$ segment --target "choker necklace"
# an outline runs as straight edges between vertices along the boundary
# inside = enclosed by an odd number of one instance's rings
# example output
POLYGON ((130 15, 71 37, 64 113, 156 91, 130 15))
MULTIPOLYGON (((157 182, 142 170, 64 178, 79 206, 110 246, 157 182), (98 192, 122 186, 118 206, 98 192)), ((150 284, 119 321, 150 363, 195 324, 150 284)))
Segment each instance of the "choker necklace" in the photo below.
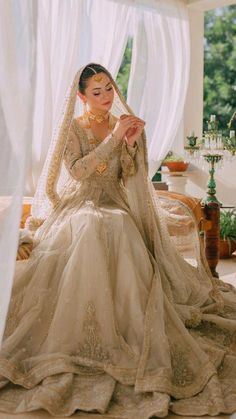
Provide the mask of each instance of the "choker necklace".
POLYGON ((99 115, 94 114, 90 111, 87 111, 86 113, 85 111, 84 118, 90 120, 98 122, 96 123, 101 123, 109 118, 109 114, 111 113, 107 112, 106 114, 97 114, 99 115))

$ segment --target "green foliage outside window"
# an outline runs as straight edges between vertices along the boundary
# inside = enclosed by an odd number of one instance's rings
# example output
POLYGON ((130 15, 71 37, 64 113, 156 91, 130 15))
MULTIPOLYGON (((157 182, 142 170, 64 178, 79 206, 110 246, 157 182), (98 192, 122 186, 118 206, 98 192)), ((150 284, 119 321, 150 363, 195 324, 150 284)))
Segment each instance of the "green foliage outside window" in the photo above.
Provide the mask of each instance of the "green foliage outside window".
MULTIPOLYGON (((234 111, 236 111, 236 4, 219 9, 215 9, 205 13, 205 37, 204 44, 205 48, 204 57, 205 64, 204 69, 204 128, 206 128, 206 121, 210 118, 210 114, 215 114, 219 122, 219 128, 227 133, 227 125, 234 111)), ((127 99, 127 91, 130 72, 132 51, 132 39, 131 36, 128 40, 123 59, 117 78, 118 85, 125 99, 127 99)), ((236 119, 230 129, 235 129, 236 119)))
MULTIPOLYGON (((206 128, 206 121, 210 119, 210 114, 215 114, 219 122, 219 127, 223 132, 228 133, 227 126, 233 113, 236 109, 236 5, 226 7, 210 11, 205 14, 205 55, 204 59, 205 63, 204 72, 204 128, 206 128)), ((235 129, 235 120, 231 129, 235 129)))
POLYGON ((132 49, 132 43, 133 41, 131 37, 129 37, 128 40, 123 58, 116 81, 121 92, 125 99, 127 99, 127 94, 128 84, 130 72, 131 63, 132 49))

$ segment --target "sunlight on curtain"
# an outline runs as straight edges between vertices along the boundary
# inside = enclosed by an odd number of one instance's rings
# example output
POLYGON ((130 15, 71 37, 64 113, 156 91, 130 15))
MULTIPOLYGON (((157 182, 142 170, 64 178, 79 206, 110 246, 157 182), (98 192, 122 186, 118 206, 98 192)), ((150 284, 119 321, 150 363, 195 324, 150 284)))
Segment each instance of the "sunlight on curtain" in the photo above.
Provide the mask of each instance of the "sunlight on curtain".
POLYGON ((54 130, 61 113, 65 95, 83 58, 84 49, 86 49, 86 37, 82 37, 82 33, 84 33, 86 24, 84 12, 84 2, 75 0, 59 0, 52 1, 44 0, 40 0, 38 10, 37 56, 36 81, 36 90, 34 120, 34 129, 31 154, 32 155, 27 177, 26 194, 33 195, 40 174, 44 163, 54 130))
MULTIPOLYGON (((176 0, 140 1, 137 6, 133 8, 132 20, 133 26, 133 50, 131 68, 131 72, 128 89, 128 102, 135 113, 146 121, 146 129, 148 140, 148 149, 150 173, 150 178, 154 175, 162 160, 170 149, 177 135, 182 135, 182 118, 189 76, 190 54, 189 22, 187 8, 183 1, 176 0)), ((127 4, 132 3, 128 0, 127 4)))
POLYGON ((15 261, 23 191, 25 176, 25 170, 30 147, 30 141, 32 137, 32 115, 35 85, 34 87, 36 22, 36 2, 28 0, 15 1, 0 2, 0 132, 1 143, 0 164, 0 340, 1 342, 10 297, 15 261))
POLYGON ((49 146, 62 109, 64 98, 76 72, 81 66, 93 61, 103 64, 116 76, 122 59, 128 35, 129 7, 104 0, 95 1, 91 0, 56 0, 52 2, 41 0, 39 4, 38 17, 37 68, 36 101, 34 120, 34 132, 32 146, 32 158, 28 173, 26 191, 27 195, 33 195, 36 185, 44 164, 49 146))
POLYGON ((131 10, 128 6, 111 1, 105 0, 93 1, 95 0, 87 0, 87 13, 89 16, 91 24, 91 48, 88 57, 89 57, 88 61, 95 61, 105 66, 115 78, 121 65, 121 64, 127 41, 129 32, 129 27, 131 14, 131 10))

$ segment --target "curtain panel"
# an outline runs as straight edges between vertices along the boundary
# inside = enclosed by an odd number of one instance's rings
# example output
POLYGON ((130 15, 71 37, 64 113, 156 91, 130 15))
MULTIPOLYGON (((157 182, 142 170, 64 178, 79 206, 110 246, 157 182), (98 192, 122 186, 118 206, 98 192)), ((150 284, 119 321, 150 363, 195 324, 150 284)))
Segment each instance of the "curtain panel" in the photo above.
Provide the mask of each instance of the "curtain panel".
POLYGON ((0 142, 1 146, 0 161, 0 341, 1 341, 5 323, 12 285, 18 239, 18 233, 21 211, 22 197, 24 189, 26 166, 31 156, 30 150, 33 128, 33 116, 35 85, 35 67, 37 4, 35 0, 10 0, 0 2, 0 130, 0 142))
POLYGON ((132 7, 133 49, 130 78, 128 88, 128 102, 138 115, 146 121, 146 127, 148 142, 148 152, 150 176, 152 177, 174 142, 177 136, 182 136, 182 120, 189 78, 190 62, 190 45, 189 22, 187 7, 184 2, 180 1, 159 0, 155 1, 140 1, 136 7, 132 7))

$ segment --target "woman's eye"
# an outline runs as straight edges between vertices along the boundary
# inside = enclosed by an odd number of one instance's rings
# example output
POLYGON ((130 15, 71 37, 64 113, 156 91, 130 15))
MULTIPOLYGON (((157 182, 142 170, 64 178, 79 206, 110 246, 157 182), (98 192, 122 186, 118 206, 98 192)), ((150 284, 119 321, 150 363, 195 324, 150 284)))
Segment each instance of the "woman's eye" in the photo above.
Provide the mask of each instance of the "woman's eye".
MULTIPOLYGON (((106 91, 110 91, 114 88, 111 87, 107 89, 106 90, 106 91)), ((96 93, 94 93, 94 96, 96 96, 100 95, 100 92, 96 93)))

